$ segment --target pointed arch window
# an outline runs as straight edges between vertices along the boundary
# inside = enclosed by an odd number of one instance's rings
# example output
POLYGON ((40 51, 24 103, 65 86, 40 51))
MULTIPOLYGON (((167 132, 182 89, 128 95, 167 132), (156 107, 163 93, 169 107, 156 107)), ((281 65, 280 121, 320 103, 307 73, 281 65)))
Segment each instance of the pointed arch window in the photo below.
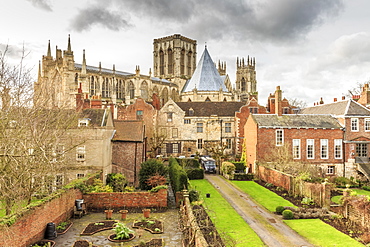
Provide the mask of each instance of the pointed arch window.
POLYGON ((241 80, 241 90, 242 92, 246 91, 246 82, 244 76, 241 80))
POLYGON ((124 99, 125 95, 124 94, 124 82, 123 84, 122 80, 118 80, 120 81, 117 81, 116 88, 116 98, 119 99, 124 99))
POLYGON ((193 75, 190 73, 192 73, 191 68, 192 68, 191 63, 192 65, 192 53, 190 50, 187 54, 187 75, 189 76, 193 75))
POLYGON ((129 90, 130 99, 134 99, 135 95, 135 88, 133 82, 130 82, 128 90, 129 90))
POLYGON ((76 73, 75 76, 75 82, 77 85, 78 81, 78 73, 76 73))
POLYGON ((163 50, 160 50, 159 53, 159 67, 160 75, 164 75, 164 54, 163 50))
POLYGON ((108 94, 109 91, 108 78, 104 78, 103 80, 103 84, 101 89, 102 97, 105 98, 109 97, 108 94))
POLYGON ((168 52, 168 62, 167 60, 168 66, 168 74, 173 74, 173 53, 172 49, 168 49, 167 54, 168 52))
POLYGON ((148 84, 145 80, 144 82, 142 82, 140 89, 141 93, 141 97, 145 100, 149 99, 148 98, 148 84))
POLYGON ((181 50, 180 61, 180 73, 181 75, 185 75, 185 50, 183 49, 181 50))
POLYGON ((91 76, 90 81, 90 94, 91 96, 96 95, 97 91, 97 80, 96 82, 94 76, 91 76))

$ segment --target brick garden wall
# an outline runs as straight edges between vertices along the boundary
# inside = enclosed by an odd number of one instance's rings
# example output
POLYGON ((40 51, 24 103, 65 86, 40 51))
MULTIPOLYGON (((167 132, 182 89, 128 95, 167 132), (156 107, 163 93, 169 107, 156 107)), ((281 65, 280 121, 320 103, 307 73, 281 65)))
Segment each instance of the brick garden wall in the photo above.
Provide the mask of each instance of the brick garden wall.
POLYGON ((85 203, 86 203, 88 210, 95 210, 99 211, 107 209, 115 209, 138 208, 162 208, 167 207, 167 189, 162 189, 157 192, 133 192, 111 193, 91 193, 82 195, 85 203))
POLYGON ((30 210, 29 210, 10 227, 4 227, 0 228, 0 246, 9 247, 17 246, 22 247, 28 246, 33 243, 43 239, 47 223, 54 222, 56 225, 71 217, 75 203, 75 199, 82 199, 82 193, 78 190, 71 189, 62 194, 58 197, 52 200, 30 210))
POLYGON ((331 186, 327 184, 323 184, 311 183, 296 179, 292 176, 273 169, 262 166, 258 166, 258 177, 262 180, 266 182, 285 189, 290 193, 296 195, 310 198, 317 204, 322 207, 330 207, 330 199, 331 195, 330 190, 331 190, 331 186))

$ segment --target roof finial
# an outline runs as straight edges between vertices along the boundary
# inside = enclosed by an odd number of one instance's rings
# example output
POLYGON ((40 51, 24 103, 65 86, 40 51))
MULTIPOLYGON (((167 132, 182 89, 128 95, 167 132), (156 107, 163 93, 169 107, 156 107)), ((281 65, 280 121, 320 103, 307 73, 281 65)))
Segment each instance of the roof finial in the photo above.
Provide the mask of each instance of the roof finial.
POLYGON ((51 57, 51 53, 50 44, 50 40, 48 41, 48 45, 47 56, 50 57, 51 57))
POLYGON ((68 36, 68 46, 67 51, 70 52, 71 52, 71 48, 70 37, 70 33, 68 36))
POLYGON ((207 42, 205 42, 205 48, 207 48, 207 42))
POLYGON ((83 55, 82 68, 81 72, 82 74, 86 74, 86 62, 85 53, 85 49, 83 49, 83 55))

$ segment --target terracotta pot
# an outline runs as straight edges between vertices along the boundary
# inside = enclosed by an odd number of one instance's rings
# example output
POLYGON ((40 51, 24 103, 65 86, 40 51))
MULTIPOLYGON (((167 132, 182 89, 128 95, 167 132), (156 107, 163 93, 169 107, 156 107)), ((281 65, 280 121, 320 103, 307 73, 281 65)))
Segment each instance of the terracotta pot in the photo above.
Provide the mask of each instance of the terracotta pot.
POLYGON ((116 234, 112 234, 108 236, 108 240, 112 242, 127 242, 133 240, 135 237, 135 235, 130 233, 129 236, 131 237, 127 239, 114 239, 116 236, 116 234))
POLYGON ((121 213, 121 219, 124 220, 125 220, 127 216, 128 210, 120 210, 119 213, 121 213))
POLYGON ((112 219, 113 210, 105 210, 106 215, 106 219, 108 220, 112 219))
POLYGON ((149 218, 150 216, 150 209, 143 209, 142 212, 143 210, 143 214, 144 218, 149 218))

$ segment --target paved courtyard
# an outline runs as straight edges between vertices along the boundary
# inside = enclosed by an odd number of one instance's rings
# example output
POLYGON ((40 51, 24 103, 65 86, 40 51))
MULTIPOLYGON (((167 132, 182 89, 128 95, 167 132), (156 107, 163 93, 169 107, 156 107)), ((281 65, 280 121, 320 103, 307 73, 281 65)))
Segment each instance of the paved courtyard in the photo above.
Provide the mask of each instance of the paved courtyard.
MULTIPOLYGON (((80 219, 73 219, 73 224, 67 233, 58 236, 54 241, 56 242, 56 246, 62 246, 69 247, 73 246, 75 240, 87 240, 100 247, 111 246, 132 246, 137 245, 142 241, 146 242, 153 238, 161 238, 164 240, 165 246, 169 247, 182 246, 182 234, 179 228, 179 217, 177 209, 169 209, 165 212, 157 213, 151 213, 150 218, 160 220, 164 222, 164 233, 160 234, 152 234, 147 231, 139 230, 131 227, 135 220, 141 220, 143 217, 142 213, 128 213, 127 218, 124 222, 130 227, 128 228, 135 230, 137 237, 132 241, 125 243, 115 243, 111 242, 106 238, 115 231, 111 230, 102 231, 90 236, 80 236, 80 234, 89 223, 102 221, 105 220, 105 213, 90 213, 84 216, 80 219), (137 236, 142 234, 140 238, 137 236)), ((113 213, 113 220, 121 220, 121 214, 117 213, 113 213)))

